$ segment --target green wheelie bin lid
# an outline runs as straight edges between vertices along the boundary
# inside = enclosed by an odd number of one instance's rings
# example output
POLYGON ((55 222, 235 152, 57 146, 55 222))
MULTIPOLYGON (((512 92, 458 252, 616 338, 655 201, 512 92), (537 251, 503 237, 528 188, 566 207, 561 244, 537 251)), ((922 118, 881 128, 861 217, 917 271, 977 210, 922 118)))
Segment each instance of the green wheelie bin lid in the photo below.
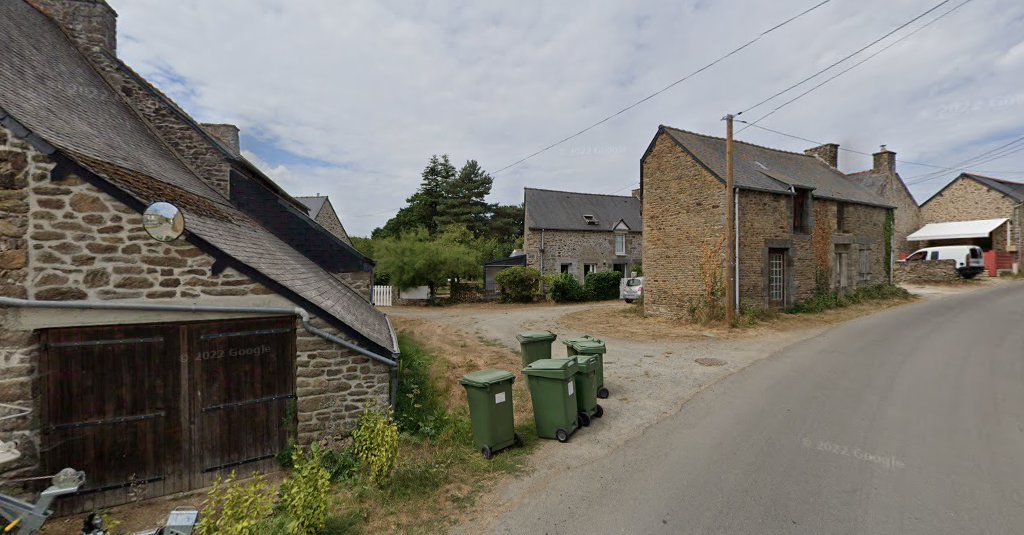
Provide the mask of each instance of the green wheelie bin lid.
POLYGON ((588 340, 584 341, 579 341, 573 344, 572 347, 577 353, 586 355, 605 354, 607 350, 604 342, 597 340, 588 340))
POLYGON ((579 354, 574 357, 577 361, 578 367, 580 373, 587 373, 591 371, 596 371, 596 368, 599 364, 598 357, 594 355, 579 354))
POLYGON ((579 342, 584 342, 591 341, 600 342, 602 341, 590 335, 585 334, 577 337, 563 339, 562 342, 564 345, 569 346, 573 345, 579 342))
POLYGON ((578 365, 576 359, 540 359, 532 363, 522 370, 524 374, 529 376, 544 377, 556 379, 568 379, 578 372, 578 365))
POLYGON ((553 342, 558 336, 549 331, 529 331, 518 333, 516 336, 519 342, 523 343, 536 342, 553 342))
POLYGON ((463 385, 484 388, 494 384, 510 380, 514 382, 515 378, 514 374, 503 370, 491 369, 469 373, 465 375, 460 379, 459 383, 463 385))

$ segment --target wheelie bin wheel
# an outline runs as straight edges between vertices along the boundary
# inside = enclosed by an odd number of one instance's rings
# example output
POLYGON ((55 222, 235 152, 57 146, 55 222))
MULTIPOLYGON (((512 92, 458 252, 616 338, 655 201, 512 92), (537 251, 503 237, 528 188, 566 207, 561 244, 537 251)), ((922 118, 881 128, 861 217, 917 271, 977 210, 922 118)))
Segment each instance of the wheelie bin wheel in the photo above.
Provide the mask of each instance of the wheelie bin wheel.
POLYGON ((569 437, 568 433, 563 429, 557 429, 555 435, 556 439, 560 442, 564 443, 568 441, 569 437))
POLYGON ((492 449, 488 446, 484 446, 481 450, 481 452, 485 459, 492 459, 493 455, 493 453, 492 449))
POLYGON ((596 418, 600 418, 603 416, 604 412, 603 408, 600 404, 596 405, 594 417, 596 418))
POLYGON ((591 421, 591 417, 585 412, 581 412, 579 415, 579 422, 581 426, 586 427, 590 425, 591 421))
POLYGON ((608 389, 604 387, 600 387, 597 393, 597 397, 603 399, 607 399, 609 396, 609 391, 608 389))

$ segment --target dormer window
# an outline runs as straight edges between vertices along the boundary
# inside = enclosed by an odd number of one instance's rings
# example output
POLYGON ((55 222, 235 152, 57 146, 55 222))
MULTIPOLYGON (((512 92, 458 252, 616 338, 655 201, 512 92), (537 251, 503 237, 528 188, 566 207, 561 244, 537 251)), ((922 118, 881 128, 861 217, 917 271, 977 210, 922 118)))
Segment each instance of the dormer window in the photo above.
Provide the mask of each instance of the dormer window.
POLYGON ((811 199, 810 190, 802 188, 794 188, 793 205, 793 232, 797 234, 808 234, 810 223, 810 207, 811 199))
POLYGON ((599 221, 595 215, 589 214, 584 214, 583 217, 587 225, 598 225, 599 221))

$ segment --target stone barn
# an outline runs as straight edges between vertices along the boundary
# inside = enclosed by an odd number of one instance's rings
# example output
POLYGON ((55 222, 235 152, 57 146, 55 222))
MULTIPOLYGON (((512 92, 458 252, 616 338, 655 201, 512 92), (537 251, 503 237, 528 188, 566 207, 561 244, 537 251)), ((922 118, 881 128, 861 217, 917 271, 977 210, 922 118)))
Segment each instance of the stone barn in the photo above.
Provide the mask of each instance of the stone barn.
POLYGON ((85 510, 207 486, 218 474, 273 470, 276 456, 292 439, 304 443, 347 435, 365 405, 387 403, 392 396, 399 349, 389 320, 343 281, 343 274, 366 269, 368 261, 308 217, 305 207, 239 154, 237 129, 201 124, 116 57, 116 13, 102 0, 6 0, 0 3, 0 258, 0 401, 32 409, 26 417, 0 422, 0 441, 14 441, 24 456, 14 465, 5 465, 0 480, 24 479, 70 467, 87 472, 87 484, 77 495, 59 501, 62 512, 85 510), (171 203, 184 214, 184 235, 171 242, 155 241, 144 228, 143 212, 156 201, 171 203))

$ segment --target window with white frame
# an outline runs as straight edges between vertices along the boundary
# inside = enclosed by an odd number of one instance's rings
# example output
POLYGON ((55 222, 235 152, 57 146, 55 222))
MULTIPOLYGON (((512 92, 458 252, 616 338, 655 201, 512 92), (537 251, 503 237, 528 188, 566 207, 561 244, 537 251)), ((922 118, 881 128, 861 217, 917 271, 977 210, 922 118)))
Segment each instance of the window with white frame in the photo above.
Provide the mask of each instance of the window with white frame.
POLYGON ((626 234, 615 234, 615 255, 620 256, 626 256, 626 234))

